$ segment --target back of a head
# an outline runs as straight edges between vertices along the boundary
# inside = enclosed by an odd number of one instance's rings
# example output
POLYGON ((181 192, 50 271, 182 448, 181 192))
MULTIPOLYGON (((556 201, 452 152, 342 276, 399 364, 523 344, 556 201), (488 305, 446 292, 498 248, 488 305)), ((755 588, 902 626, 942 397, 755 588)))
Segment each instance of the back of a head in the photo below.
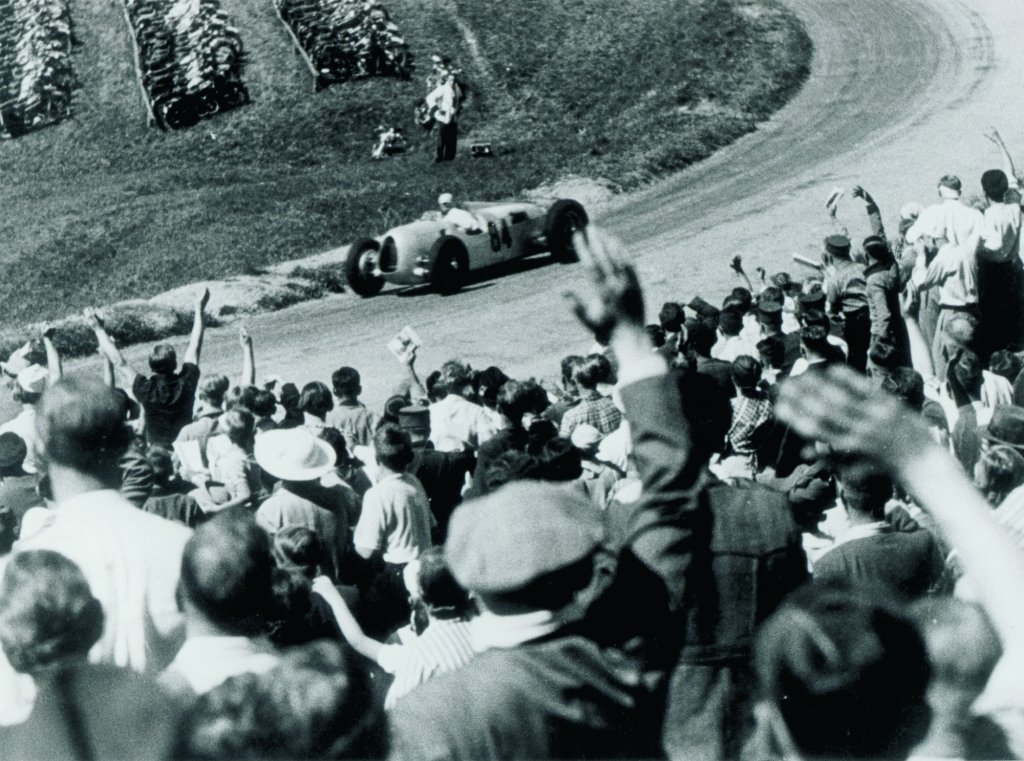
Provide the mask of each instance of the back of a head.
POLYGON ((171 451, 163 447, 157 445, 153 445, 147 448, 146 458, 152 468, 154 477, 155 483, 159 485, 167 485, 174 475, 175 471, 171 451))
POLYGON ((743 287, 734 287, 727 299, 734 303, 744 312, 749 311, 752 307, 754 299, 750 290, 743 287))
POLYGON ((708 357, 712 348, 717 340, 717 336, 714 329, 705 323, 697 321, 692 324, 687 323, 686 345, 700 356, 704 357, 708 357))
POLYGON ((985 195, 993 201, 998 202, 1002 202, 1009 188, 1009 182, 1006 173, 999 169, 993 169, 983 172, 981 179, 981 185, 985 195))
POLYGON ((446 393, 451 393, 462 394, 465 390, 472 382, 472 373, 469 367, 465 364, 456 360, 449 360, 443 364, 440 370, 439 384, 445 389, 446 393))
POLYGON ((992 353, 989 360, 989 370, 992 372, 1005 378, 1012 384, 1016 379, 1022 368, 1022 363, 1020 358, 1014 353, 1007 350, 1001 350, 992 353))
POLYGON ((246 674, 229 679, 197 700, 186 718, 180 757, 196 761, 219 761, 226 758, 263 759, 368 759, 385 757, 387 750, 386 726, 382 712, 373 698, 369 677, 359 658, 346 648, 323 640, 285 651, 279 666, 263 674, 246 674))
POLYGON ((837 477, 840 483, 844 505, 850 510, 880 519, 884 516, 885 505, 893 497, 893 482, 887 474, 877 469, 863 459, 855 458, 839 463, 837 477))
POLYGON ((332 373, 332 384, 334 393, 340 397, 353 397, 358 395, 361 389, 361 380, 360 375, 356 369, 344 365, 332 373))
POLYGON ((385 425, 374 434, 374 446, 377 462, 395 472, 404 472, 412 462, 414 453, 409 435, 394 425, 385 425))
POLYGON ((747 392, 752 391, 756 389, 761 379, 762 371, 762 367, 760 362, 752 357, 745 355, 741 355, 734 360, 732 364, 732 379, 739 390, 747 392))
POLYGON ((678 303, 672 302, 665 302, 659 312, 659 325, 668 333, 679 333, 685 316, 683 309, 678 303))
POLYGON ((175 349, 171 345, 162 343, 154 346, 149 357, 149 364, 151 371, 157 374, 169 375, 175 372, 177 365, 177 361, 175 349))
POLYGON ((276 410, 277 402, 272 392, 265 389, 258 389, 254 397, 252 405, 252 411, 254 415, 260 418, 268 418, 272 417, 276 410))
POLYGON ((230 636, 253 636, 264 631, 266 614, 270 607, 273 563, 268 535, 255 522, 251 514, 241 507, 223 511, 199 527, 186 544, 182 559, 180 589, 183 596, 207 621, 230 636))
POLYGON ((975 484, 986 496, 991 501, 995 500, 996 507, 1011 491, 1024 484, 1024 456, 1013 447, 1000 445, 991 447, 982 451, 975 469, 975 484))
POLYGON ((561 376, 564 381, 571 381, 574 373, 575 367, 583 361, 583 357, 579 355, 568 355, 560 360, 561 376))
POLYGON ((61 554, 47 550, 34 550, 15 554, 8 561, 0 586, 0 644, 12 667, 18 672, 35 675, 69 661, 84 661, 90 649, 101 637, 104 625, 104 614, 100 603, 92 594, 88 583, 78 566, 61 554))
POLYGON ((598 383, 603 382, 606 378, 610 368, 607 358, 599 354, 589 354, 573 369, 573 380, 581 389, 589 391, 595 389, 598 383))
POLYGON ((533 477, 542 480, 559 482, 570 481, 579 477, 582 472, 582 459, 580 450, 575 447, 568 438, 556 437, 546 442, 540 451, 533 477))
POLYGON ((318 575, 326 565, 326 551, 322 540, 316 532, 304 526, 290 525, 282 528, 274 535, 272 553, 277 566, 284 571, 301 575, 311 579, 318 575))
POLYGON ((223 414, 218 423, 219 428, 224 432, 232 443, 245 449, 250 448, 255 431, 255 419, 250 412, 239 406, 223 414))
POLYGON ((829 345, 827 340, 828 334, 826 330, 819 325, 807 325, 801 329, 800 334, 802 346, 808 351, 820 355, 826 355, 829 351, 829 345))
POLYGON ((500 391, 510 379, 501 369, 495 366, 491 366, 473 374, 473 384, 477 395, 481 401, 489 407, 494 408, 500 391))
POLYGON ((287 382, 281 385, 279 396, 279 403, 287 410, 296 409, 299 403, 300 395, 299 388, 293 383, 287 382))
POLYGON ((920 412, 925 401, 924 383, 923 378, 917 371, 904 367, 895 370, 884 378, 882 385, 882 390, 894 395, 916 411, 920 412))
POLYGON ((529 454, 514 449, 503 453, 489 461, 484 467, 482 475, 482 493, 487 494, 492 493, 508 483, 526 479, 534 478, 538 467, 537 458, 529 454))
POLYGON ((132 433, 126 422, 123 402, 116 392, 97 379, 71 376, 65 378, 47 389, 42 400, 36 421, 40 441, 48 461, 79 471, 94 474, 102 478, 119 478, 118 460, 132 439, 132 433))
POLYGON ((334 408, 334 402, 330 391, 324 383, 314 381, 307 384, 303 387, 298 404, 299 410, 322 419, 334 408))
MULTIPOLYGON (((693 466, 703 466, 713 454, 721 451, 732 420, 732 409, 730 401, 718 383, 713 377, 701 373, 691 374, 679 373, 676 377, 682 403, 682 412, 687 422, 693 442, 692 462, 693 466)), ((670 415, 678 414, 676 410, 665 409, 663 414, 670 415)))
POLYGON ((760 356, 763 363, 772 368, 780 370, 785 362, 785 344, 782 338, 778 335, 774 335, 763 338, 757 343, 756 348, 760 356))
POLYGON ((722 310, 719 320, 719 329, 723 335, 730 337, 739 336, 743 326, 742 312, 738 309, 730 307, 722 310))
POLYGON ((427 550, 419 556, 419 570, 417 578, 421 600, 428 608, 433 616, 439 618, 453 618, 463 616, 471 605, 468 593, 455 579, 444 557, 442 548, 435 547, 427 550))
POLYGON ((780 716, 798 752, 805 757, 867 759, 903 759, 924 736, 930 719, 925 699, 930 673, 928 656, 921 636, 912 622, 886 604, 861 595, 820 585, 807 587, 794 593, 761 628, 755 648, 755 662, 764 697, 780 716))
POLYGON ((983 691, 1002 653, 1000 641, 987 616, 979 606, 956 598, 933 596, 915 602, 910 611, 923 637, 931 662, 934 682, 957 691, 969 692, 975 697, 983 691))
POLYGON ((225 395, 230 387, 230 381, 227 376, 220 374, 212 374, 204 377, 198 386, 197 393, 200 398, 205 400, 215 407, 219 407, 223 404, 225 395))
POLYGON ((508 418, 514 427, 519 427, 524 416, 530 413, 539 414, 547 408, 548 402, 546 393, 542 387, 534 381, 518 381, 510 380, 502 385, 498 392, 496 401, 498 411, 508 418))

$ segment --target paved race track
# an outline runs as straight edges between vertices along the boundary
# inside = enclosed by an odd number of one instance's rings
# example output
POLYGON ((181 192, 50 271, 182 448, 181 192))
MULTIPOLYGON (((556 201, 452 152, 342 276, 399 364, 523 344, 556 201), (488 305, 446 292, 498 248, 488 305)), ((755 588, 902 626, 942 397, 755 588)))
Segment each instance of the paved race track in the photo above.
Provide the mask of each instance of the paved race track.
MULTIPOLYGON (((698 291, 717 301, 732 284, 728 260, 741 253, 751 273, 755 266, 796 271, 789 257, 795 252, 813 255, 821 238, 831 231, 822 205, 831 186, 860 183, 873 192, 889 222, 906 200, 932 201, 938 177, 950 171, 960 175, 968 192, 977 192, 981 171, 998 165, 998 155, 981 134, 991 123, 999 125, 1011 149, 1024 149, 1024 107, 1019 96, 1019 72, 1024 70, 1024 50, 1015 37, 1024 26, 1024 4, 1009 0, 970 3, 953 0, 785 0, 805 22, 816 47, 812 75, 799 95, 771 121, 705 163, 625 199, 598 221, 624 240, 637 259, 652 316, 666 298, 688 299, 698 291)), ((560 294, 582 275, 578 266, 540 265, 539 261, 446 298, 427 292, 406 296, 391 288, 369 301, 345 294, 251 319, 260 377, 273 372, 298 383, 323 379, 340 364, 352 364, 363 372, 364 400, 377 409, 402 372, 384 345, 405 323, 414 326, 425 342, 419 364, 423 373, 456 355, 480 367, 495 363, 516 377, 555 375, 561 355, 586 350, 590 342, 567 311, 560 294)), ((235 329, 211 330, 204 352, 204 369, 235 374, 239 361, 235 329)), ((868 234, 859 202, 842 207, 854 237, 868 234)), ((144 368, 145 346, 131 350, 132 361, 144 368)))

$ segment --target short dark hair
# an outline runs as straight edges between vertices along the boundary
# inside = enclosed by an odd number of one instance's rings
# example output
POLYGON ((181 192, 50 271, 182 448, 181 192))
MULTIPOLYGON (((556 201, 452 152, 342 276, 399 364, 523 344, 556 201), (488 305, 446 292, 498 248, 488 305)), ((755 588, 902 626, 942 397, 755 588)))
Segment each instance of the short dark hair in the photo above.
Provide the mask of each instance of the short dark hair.
POLYGON ((225 395, 230 387, 230 381, 227 376, 220 374, 212 374, 203 378, 199 385, 197 392, 199 397, 206 400, 215 406, 219 406, 223 404, 225 395))
POLYGON ((779 335, 774 335, 763 338, 756 344, 756 348, 759 354, 768 366, 775 369, 780 369, 785 362, 785 342, 779 335))
POLYGON ((763 691, 781 716, 799 753, 811 757, 872 759, 905 758, 928 730, 926 694, 931 672, 923 638, 911 621, 884 601, 823 585, 808 585, 792 594, 761 628, 755 648, 755 662, 763 691))
POLYGON ((579 477, 582 472, 582 459, 580 450, 573 445, 570 439, 558 436, 548 441, 541 448, 537 461, 537 465, 533 477, 543 480, 560 482, 571 481, 579 477))
POLYGON ((685 314, 682 306, 675 302, 665 302, 659 312, 659 324, 667 333, 679 333, 685 318, 685 314))
POLYGON ((272 392, 266 389, 259 389, 254 396, 252 406, 252 411, 255 416, 263 418, 272 416, 276 410, 277 402, 272 392))
POLYGON ((894 370, 882 380, 881 388, 888 393, 892 394, 903 401, 914 410, 920 412, 925 402, 924 380, 920 373, 910 368, 902 367, 894 370))
POLYGON ((708 357, 712 348, 718 339, 714 328, 703 322, 697 321, 687 321, 686 328, 686 345, 700 356, 708 357))
POLYGON ((287 382, 281 385, 278 399, 281 405, 287 410, 297 408, 301 396, 298 388, 295 383, 287 382))
POLYGON ((272 605, 272 577, 274 566, 267 533, 255 523, 251 513, 243 508, 229 508, 198 527, 184 548, 179 586, 182 594, 204 617, 223 631, 236 636, 253 636, 266 632, 266 612, 272 605))
POLYGON ((159 445, 150 445, 147 450, 146 454, 146 458, 152 469, 156 485, 166 486, 174 476, 175 472, 171 451, 159 445))
POLYGON ((230 442, 245 449, 250 446, 255 432, 255 420, 253 416, 248 410, 238 407, 223 414, 218 421, 218 426, 225 434, 230 442))
POLYGON ((299 399, 298 408, 301 411, 322 419, 334 408, 334 402, 330 391, 325 384, 315 381, 306 384, 303 388, 299 399))
POLYGON ((871 466, 859 457, 838 462, 838 477, 841 487, 843 503, 848 509, 869 515, 879 520, 884 517, 885 504, 893 497, 893 482, 887 474, 871 466))
POLYGON ((117 462, 133 438, 132 432, 126 423, 123 403, 117 393, 97 378, 70 376, 49 387, 42 400, 36 421, 38 434, 47 460, 82 472, 94 474, 105 480, 121 478, 117 462))
POLYGON ((510 379, 501 369, 495 366, 490 366, 484 370, 473 373, 473 382, 474 388, 481 401, 489 407, 494 408, 500 390, 510 379))
POLYGON ((385 425, 374 434, 374 446, 378 462, 393 471, 402 472, 406 470, 413 460, 414 453, 409 435, 396 426, 392 425, 385 425))
POLYGON ((454 393, 462 390, 467 386, 472 384, 472 372, 469 366, 457 360, 449 360, 443 364, 440 370, 439 382, 443 386, 447 393, 454 393))
POLYGON ((370 680, 364 664, 349 648, 324 640, 284 650, 279 666, 263 674, 250 673, 230 678, 195 701, 184 722, 181 756, 196 761, 213 761, 230 757, 257 759, 307 758, 312 759, 362 759, 383 758, 388 751, 386 726, 380 706, 374 700, 370 680))
POLYGON ((168 375, 172 374, 176 370, 177 364, 177 359, 175 349, 170 345, 165 343, 161 343, 154 346, 149 357, 149 365, 152 372, 159 374, 168 375))
POLYGON ((994 373, 1001 376, 1014 383, 1022 368, 1022 363, 1019 357, 1014 353, 1007 350, 999 350, 992 353, 989 360, 989 370, 994 373))
POLYGON ((420 589, 420 597, 434 616, 441 618, 451 618, 464 615, 470 606, 470 599, 467 591, 456 581, 449 568, 444 556, 443 549, 439 547, 433 547, 420 554, 419 561, 420 565, 417 579, 420 589))
POLYGON ((569 355, 561 359, 560 366, 562 380, 571 381, 575 367, 583 361, 583 357, 579 355, 569 355))
POLYGON ((0 586, 0 643, 12 667, 20 673, 36 674, 53 664, 70 657, 85 657, 90 649, 101 637, 104 625, 104 614, 100 603, 92 594, 87 580, 77 565, 60 553, 48 550, 30 550, 13 555, 8 561, 0 586))
POLYGON ((289 525, 278 530, 273 539, 272 552, 275 561, 280 569, 292 573, 297 573, 309 579, 313 578, 326 567, 327 555, 322 539, 316 532, 305 526, 289 525))
POLYGON ((508 483, 534 477, 537 469, 537 458, 519 450, 511 449, 492 459, 483 467, 482 480, 483 493, 490 494, 508 483))
POLYGON ((721 313, 719 320, 719 329, 723 335, 730 337, 739 335, 743 326, 742 312, 734 308, 725 308, 721 313))
POLYGON ((610 364, 604 355, 598 354, 590 354, 573 368, 573 381, 581 388, 585 390, 592 390, 596 388, 598 383, 607 378, 607 374, 610 370, 610 364))
POLYGON ((666 332, 662 326, 655 324, 649 324, 645 326, 645 331, 655 348, 660 348, 664 346, 666 342, 666 332))
POLYGON ((544 411, 549 405, 546 393, 542 387, 534 381, 517 381, 511 380, 503 384, 497 395, 497 410, 511 421, 514 427, 518 428, 524 415, 528 413, 538 414, 544 411))
POLYGON ((332 373, 332 384, 334 393, 339 396, 355 396, 359 394, 361 390, 361 380, 359 372, 354 368, 346 366, 342 366, 332 373))

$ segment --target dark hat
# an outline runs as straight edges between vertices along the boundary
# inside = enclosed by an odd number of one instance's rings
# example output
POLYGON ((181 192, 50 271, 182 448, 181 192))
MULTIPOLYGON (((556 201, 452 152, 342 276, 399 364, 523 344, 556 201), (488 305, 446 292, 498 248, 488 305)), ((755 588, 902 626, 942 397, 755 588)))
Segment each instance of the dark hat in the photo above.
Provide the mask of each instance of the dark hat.
POLYGON ((395 395, 388 398, 384 406, 384 416, 387 421, 392 422, 398 422, 400 411, 409 405, 409 399, 401 395, 395 395))
POLYGON ((990 443, 1024 449, 1024 408, 1010 405, 995 406, 991 420, 988 425, 982 429, 982 437, 990 443))
POLYGON ((398 424, 401 429, 406 430, 424 430, 430 428, 430 415, 429 408, 421 405, 414 405, 401 408, 398 413, 398 424))
POLYGON ((6 432, 0 435, 0 469, 8 469, 22 464, 27 456, 27 446, 25 441, 15 433, 11 432, 6 432))
POLYGON ((799 295, 798 300, 800 309, 805 311, 814 310, 825 310, 826 294, 821 290, 808 293, 803 293, 799 295))
POLYGON ((783 305, 777 301, 772 299, 759 299, 758 310, 760 315, 768 317, 777 316, 781 316, 783 309, 783 305))
POLYGON ((848 257, 850 253, 851 242, 848 237, 841 235, 832 235, 825 238, 824 242, 826 251, 833 255, 844 257, 848 257))
POLYGON ((577 491, 536 481, 519 481, 508 484, 492 494, 463 504, 453 514, 445 547, 446 558, 457 581, 471 591, 486 594, 502 594, 520 590, 538 578, 572 565, 593 553, 602 541, 602 527, 599 515, 585 497, 577 491))
POLYGON ((702 297, 696 296, 686 305, 698 315, 707 317, 712 316, 717 316, 720 311, 718 308, 707 302, 702 297))
POLYGON ((990 198, 997 201, 1001 201, 1009 188, 1009 184, 1007 176, 1002 170, 996 169, 985 171, 981 178, 981 185, 985 194, 990 198))

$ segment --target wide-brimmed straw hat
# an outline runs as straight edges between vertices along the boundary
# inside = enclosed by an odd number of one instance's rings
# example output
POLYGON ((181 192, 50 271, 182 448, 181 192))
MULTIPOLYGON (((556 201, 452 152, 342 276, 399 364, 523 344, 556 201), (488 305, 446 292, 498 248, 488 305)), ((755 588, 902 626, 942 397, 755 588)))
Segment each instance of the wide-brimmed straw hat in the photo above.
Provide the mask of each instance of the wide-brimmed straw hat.
POLYGON ((254 446, 254 456, 260 467, 273 476, 286 481, 305 481, 317 479, 329 472, 335 464, 336 456, 332 447, 326 442, 316 438, 310 431, 301 428, 270 430, 257 437, 254 446))

